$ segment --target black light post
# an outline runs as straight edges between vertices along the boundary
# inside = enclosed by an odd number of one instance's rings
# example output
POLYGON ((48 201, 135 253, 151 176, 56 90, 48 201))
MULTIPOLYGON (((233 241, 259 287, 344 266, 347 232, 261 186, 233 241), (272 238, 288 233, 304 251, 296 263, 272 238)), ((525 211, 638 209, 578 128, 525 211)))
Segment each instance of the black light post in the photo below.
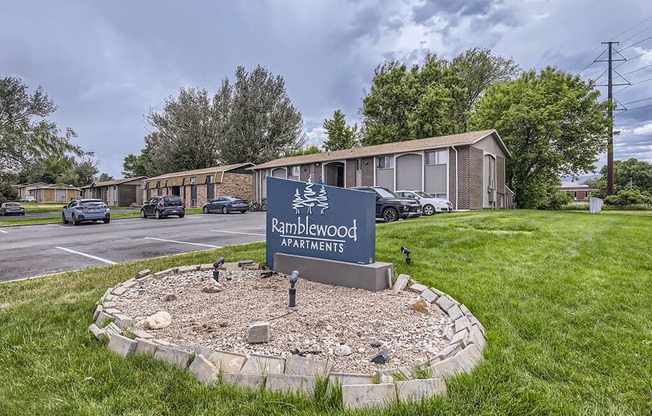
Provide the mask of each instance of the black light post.
POLYGON ((293 270, 289 279, 290 283, 289 294, 289 307, 292 308, 296 306, 296 290, 295 286, 299 278, 299 271, 295 270, 294 271, 293 270))
POLYGON ((218 269, 225 261, 224 257, 222 257, 213 263, 214 270, 213 268, 213 279, 217 282, 219 283, 219 271, 218 269))
POLYGON ((405 247, 401 247, 401 252, 406 255, 406 264, 411 264, 411 259, 410 254, 411 254, 410 250, 405 247))

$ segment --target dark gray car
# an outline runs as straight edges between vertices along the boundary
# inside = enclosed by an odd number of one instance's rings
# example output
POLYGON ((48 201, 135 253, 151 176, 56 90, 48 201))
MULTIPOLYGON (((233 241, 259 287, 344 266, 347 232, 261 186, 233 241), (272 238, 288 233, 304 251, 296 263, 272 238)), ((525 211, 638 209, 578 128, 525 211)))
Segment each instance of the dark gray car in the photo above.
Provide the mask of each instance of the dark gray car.
POLYGON ((170 215, 175 215, 182 219, 185 215, 185 210, 183 200, 178 196, 154 196, 149 199, 141 208, 140 214, 142 218, 146 218, 149 216, 153 216, 158 219, 164 218, 170 215))

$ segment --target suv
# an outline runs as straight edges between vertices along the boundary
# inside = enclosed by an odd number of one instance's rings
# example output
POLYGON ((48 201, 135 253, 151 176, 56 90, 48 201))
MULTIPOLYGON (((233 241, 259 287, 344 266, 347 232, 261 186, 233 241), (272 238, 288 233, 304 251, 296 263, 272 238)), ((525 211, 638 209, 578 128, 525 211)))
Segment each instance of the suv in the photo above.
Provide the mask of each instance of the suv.
POLYGON ((62 217, 62 222, 65 224, 71 223, 76 226, 85 221, 98 222, 96 221, 101 220, 107 225, 110 221, 110 208, 100 199, 73 199, 68 205, 63 206, 62 217))
POLYGON ((171 215, 178 215, 179 219, 185 217, 185 210, 183 200, 178 196, 154 196, 149 199, 141 208, 140 214, 141 218, 146 218, 149 216, 154 216, 157 220, 171 215))
POLYGON ((376 218, 389 222, 397 221, 400 218, 404 219, 411 218, 415 218, 421 216, 421 206, 417 201, 399 197, 391 191, 382 187, 372 186, 374 187, 353 187, 352 189, 375 193, 376 197, 376 218))

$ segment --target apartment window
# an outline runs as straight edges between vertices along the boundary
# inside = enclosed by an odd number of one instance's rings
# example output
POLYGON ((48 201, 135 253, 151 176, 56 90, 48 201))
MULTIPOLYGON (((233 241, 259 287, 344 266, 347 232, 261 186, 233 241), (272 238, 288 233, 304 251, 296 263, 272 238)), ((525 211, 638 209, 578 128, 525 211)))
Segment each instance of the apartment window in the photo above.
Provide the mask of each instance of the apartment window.
POLYGON ((196 177, 191 177, 190 180, 190 184, 192 185, 196 184, 196 177))
POLYGON ((448 162, 448 149, 442 149, 444 150, 439 150, 426 152, 426 165, 447 164, 448 162))
POLYGON ((379 169, 389 169, 394 167, 394 160, 392 156, 382 156, 377 158, 377 163, 376 167, 379 169))
POLYGON ((358 171, 362 170, 362 160, 360 159, 356 159, 356 164, 355 164, 357 172, 358 171))
POLYGON ((299 177, 300 173, 300 167, 298 166, 292 166, 290 175, 294 177, 299 177))

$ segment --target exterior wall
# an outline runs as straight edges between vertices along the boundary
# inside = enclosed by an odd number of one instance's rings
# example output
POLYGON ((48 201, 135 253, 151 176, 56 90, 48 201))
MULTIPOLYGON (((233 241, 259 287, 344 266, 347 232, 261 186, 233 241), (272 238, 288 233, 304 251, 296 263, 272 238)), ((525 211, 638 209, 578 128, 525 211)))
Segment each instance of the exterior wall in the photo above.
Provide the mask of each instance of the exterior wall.
MULTIPOLYGON (((247 174, 225 173, 223 182, 217 184, 216 196, 219 195, 232 195, 241 197, 249 201, 253 201, 253 175, 247 174)), ((199 206, 203 205, 204 201, 199 206)))
POLYGON ((397 157, 395 162, 396 166, 396 188, 399 189, 414 190, 412 189, 421 190, 423 186, 423 167, 424 165, 423 156, 418 154, 407 154, 397 157))
POLYGON ((367 158, 362 158, 362 182, 361 186, 371 186, 375 185, 374 178, 374 168, 375 170, 374 161, 374 157, 369 157, 367 158))
POLYGON ((459 169, 457 170, 458 176, 458 184, 459 188, 457 197, 459 206, 455 209, 470 209, 470 172, 469 168, 470 164, 470 146, 464 146, 459 148, 458 149, 458 157, 459 169))
POLYGON ((356 160, 358 159, 350 159, 352 160, 347 160, 347 163, 345 165, 345 187, 352 187, 356 186, 355 180, 356 176, 356 160))
POLYGON ((394 189, 394 167, 389 169, 376 169, 376 186, 381 186, 393 191, 394 189))
MULTIPOLYGON (((424 169, 425 178, 424 179, 424 192, 432 194, 447 193, 447 166, 444 164, 438 164, 436 165, 426 165, 424 169)), ((449 189, 453 189, 453 187, 449 185, 449 189)), ((449 195, 448 199, 452 200, 449 195)), ((412 188, 416 190, 420 188, 412 188)))
POLYGON ((483 209, 484 193, 485 189, 483 185, 483 177, 484 153, 482 149, 470 147, 469 152, 469 180, 468 184, 469 188, 469 209, 483 209))
POLYGON ((473 147, 480 149, 488 153, 492 154, 496 156, 504 157, 506 156, 496 140, 491 137, 486 137, 473 145, 473 147))
POLYGON ((448 199, 452 202, 454 209, 457 209, 456 192, 456 174, 457 176, 456 168, 457 170, 456 162, 456 153, 451 147, 449 150, 449 154, 448 175, 448 181, 449 197, 448 199))
POLYGON ((511 203, 510 205, 508 199, 506 192, 506 186, 505 182, 506 178, 505 169, 505 158, 498 156, 496 158, 497 191, 497 195, 496 208, 502 209, 511 207, 511 203))

